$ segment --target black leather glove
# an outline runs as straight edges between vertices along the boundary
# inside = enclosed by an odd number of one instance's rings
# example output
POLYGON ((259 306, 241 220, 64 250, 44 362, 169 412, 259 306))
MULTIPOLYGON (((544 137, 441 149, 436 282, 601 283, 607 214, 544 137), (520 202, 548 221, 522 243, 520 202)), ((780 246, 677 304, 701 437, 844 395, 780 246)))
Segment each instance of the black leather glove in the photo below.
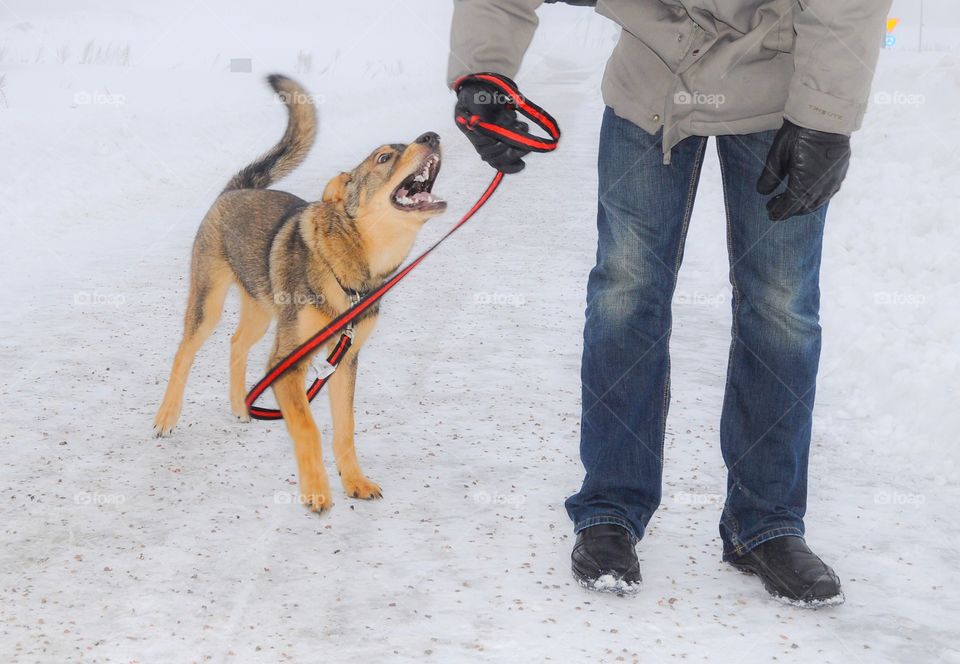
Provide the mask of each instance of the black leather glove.
POLYGON ((771 194, 782 184, 786 184, 786 190, 768 201, 767 206, 770 219, 776 221, 814 212, 825 204, 838 192, 847 172, 851 153, 849 136, 800 127, 785 119, 776 135, 766 160, 764 171, 757 182, 757 191, 765 196, 771 194))
MULTIPOLYGON (((457 102, 455 108, 455 114, 468 119, 477 115, 482 121, 498 125, 516 132, 525 132, 529 130, 529 125, 517 119, 517 114, 504 93, 490 86, 474 83, 466 83, 459 89, 457 102)), ((507 174, 519 172, 526 166, 522 159, 529 151, 506 144, 494 138, 471 130, 458 123, 459 127, 471 142, 483 160, 491 166, 507 174)))

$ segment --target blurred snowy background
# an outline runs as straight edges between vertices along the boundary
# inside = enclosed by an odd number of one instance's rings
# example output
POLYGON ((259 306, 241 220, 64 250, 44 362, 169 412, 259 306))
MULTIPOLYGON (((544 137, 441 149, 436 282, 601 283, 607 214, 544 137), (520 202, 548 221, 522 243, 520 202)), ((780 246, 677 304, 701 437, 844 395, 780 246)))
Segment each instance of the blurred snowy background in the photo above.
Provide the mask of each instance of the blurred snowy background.
MULTIPOLYGON (((839 570, 849 602, 831 613, 798 613, 771 603, 757 584, 722 567, 716 528, 725 485, 716 435, 730 324, 720 173, 712 154, 705 165, 676 299, 673 402, 668 434, 665 502, 640 550, 647 589, 635 601, 585 595, 569 578, 570 528, 561 501, 578 487, 579 354, 585 279, 593 259, 599 78, 617 29, 587 9, 543 7, 541 28, 518 80, 525 93, 555 113, 566 133, 558 154, 533 158, 468 228, 390 297, 361 367, 357 425, 360 456, 387 498, 369 505, 340 497, 331 515, 320 518, 289 504, 295 481, 290 444, 281 425, 232 423, 226 397, 226 352, 236 301, 195 364, 180 427, 169 441, 150 438, 150 424, 179 334, 190 243, 201 216, 230 174, 278 139, 286 116, 261 79, 273 70, 295 76, 319 97, 322 129, 311 159, 279 187, 308 198, 318 196, 327 179, 383 141, 406 141, 431 128, 442 134, 447 158, 436 191, 450 200, 451 213, 429 224, 420 245, 436 237, 478 196, 490 175, 451 123, 453 98, 443 85, 451 4, 437 0, 334 2, 8 0, 0 4, 0 277, 0 360, 7 376, 0 388, 0 483, 4 544, 0 552, 0 654, 12 662, 340 661, 379 654, 389 659, 616 661, 960 661, 956 643, 960 402, 960 234, 957 162, 960 129, 960 17, 953 1, 895 2, 865 126, 854 138, 854 163, 828 220, 823 276, 824 347, 811 469, 810 541, 839 570)), ((323 398, 314 409, 325 433, 331 430, 323 398)), ((251 361, 251 374, 266 361, 266 342, 251 361)))

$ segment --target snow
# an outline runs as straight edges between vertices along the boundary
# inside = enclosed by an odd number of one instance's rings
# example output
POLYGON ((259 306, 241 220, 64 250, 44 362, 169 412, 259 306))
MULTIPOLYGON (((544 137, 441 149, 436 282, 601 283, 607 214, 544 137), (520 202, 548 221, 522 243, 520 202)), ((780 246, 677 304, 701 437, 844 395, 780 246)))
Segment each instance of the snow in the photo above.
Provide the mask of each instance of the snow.
MULTIPOLYGON (((298 505, 292 447, 281 423, 235 423, 228 409, 226 356, 237 299, 193 367, 180 426, 169 440, 150 435, 179 332, 190 243, 201 216, 229 176, 279 137, 286 118, 261 78, 276 70, 301 79, 321 106, 322 129, 311 159, 279 187, 316 199, 327 180, 383 142, 409 141, 427 129, 441 133, 447 156, 434 191, 451 203, 449 213, 430 222, 417 244, 425 248, 469 207, 492 176, 452 124, 452 99, 442 86, 450 6, 377 0, 362 3, 140 2, 6 2, 0 15, 0 188, 2 296, 0 467, 3 543, 0 553, 0 653, 7 662, 351 661, 376 655, 394 661, 627 661, 960 662, 957 643, 960 451, 958 308, 957 138, 960 115, 960 56, 940 53, 883 53, 866 126, 854 138, 854 164, 828 221, 823 281, 824 350, 811 468, 808 540, 840 574, 848 601, 841 607, 807 612, 779 604, 754 580, 721 563, 717 526, 726 476, 716 440, 730 324, 719 170, 712 156, 705 165, 676 300, 673 342, 674 394, 667 439, 664 503, 640 546, 644 590, 631 598, 582 590, 568 572, 572 533, 561 501, 578 487, 579 354, 585 279, 593 258, 600 71, 616 32, 588 10, 550 6, 518 82, 525 93, 558 116, 565 135, 558 154, 530 156, 526 173, 510 177, 480 214, 390 296, 360 365, 357 440, 364 469, 385 488, 383 501, 359 502, 337 495, 332 513, 318 517, 298 505)), ((314 409, 329 445, 330 417, 321 398, 314 409)), ((255 348, 248 383, 266 360, 267 342, 255 348)))
POLYGON ((642 582, 628 582, 612 574, 604 574, 589 582, 578 579, 578 583, 585 588, 600 592, 612 593, 623 596, 632 595, 638 593, 642 590, 642 582))

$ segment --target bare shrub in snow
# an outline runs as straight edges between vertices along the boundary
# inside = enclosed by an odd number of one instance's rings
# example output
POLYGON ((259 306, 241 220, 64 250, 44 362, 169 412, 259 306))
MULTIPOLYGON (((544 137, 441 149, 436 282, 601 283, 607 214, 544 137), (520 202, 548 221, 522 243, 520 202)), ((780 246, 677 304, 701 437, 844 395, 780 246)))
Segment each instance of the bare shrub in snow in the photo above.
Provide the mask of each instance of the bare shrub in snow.
POLYGON ((105 65, 130 66, 130 45, 118 46, 111 44, 104 46, 99 46, 94 41, 90 41, 85 44, 79 60, 79 64, 94 64, 105 65))
POLYGON ((296 71, 299 73, 311 73, 313 66, 313 57, 312 52, 307 52, 300 50, 297 56, 296 71))

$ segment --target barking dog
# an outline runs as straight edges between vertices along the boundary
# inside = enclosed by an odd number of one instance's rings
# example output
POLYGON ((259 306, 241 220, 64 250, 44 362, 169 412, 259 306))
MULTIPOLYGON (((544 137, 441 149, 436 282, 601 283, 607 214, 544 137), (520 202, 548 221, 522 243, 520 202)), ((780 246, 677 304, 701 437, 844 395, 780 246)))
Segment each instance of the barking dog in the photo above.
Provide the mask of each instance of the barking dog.
MULTIPOLYGON (((230 397, 233 412, 242 422, 250 419, 244 402, 247 354, 276 318, 277 330, 270 363, 271 367, 351 305, 351 301, 380 285, 406 258, 424 221, 444 211, 447 203, 430 193, 442 163, 438 134, 426 132, 409 144, 389 144, 378 147, 360 165, 329 180, 320 201, 310 203, 291 194, 266 188, 302 164, 316 136, 316 113, 309 95, 296 82, 275 74, 267 80, 288 106, 289 120, 284 136, 275 147, 236 174, 213 204, 200 226, 193 244, 189 293, 183 336, 175 356, 165 396, 153 422, 157 436, 168 435, 179 418, 185 384, 194 356, 218 323, 227 291, 236 283, 240 293, 240 322, 231 340, 230 397)), ((362 474, 354 444, 354 399, 358 352, 374 327, 379 307, 375 305, 357 319, 352 346, 328 382, 333 424, 333 451, 343 487, 349 496, 365 499, 381 498, 380 487, 362 474)), ((311 413, 304 388, 308 357, 279 378, 273 389, 295 448, 302 499, 313 512, 332 507, 331 491, 322 458, 320 434, 311 413)))

